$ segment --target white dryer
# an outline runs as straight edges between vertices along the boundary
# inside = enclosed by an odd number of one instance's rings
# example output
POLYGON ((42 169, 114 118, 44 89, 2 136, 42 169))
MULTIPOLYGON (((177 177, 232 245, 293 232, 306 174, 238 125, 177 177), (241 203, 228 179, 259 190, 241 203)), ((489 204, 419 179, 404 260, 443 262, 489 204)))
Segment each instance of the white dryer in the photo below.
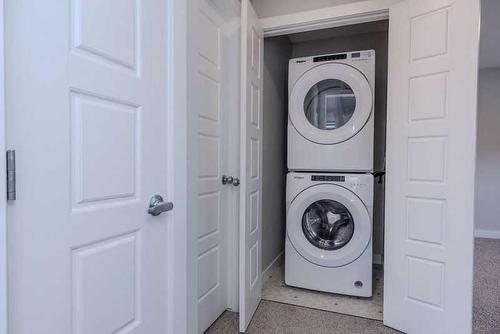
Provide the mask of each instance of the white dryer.
POLYGON ((289 63, 289 106, 288 129, 288 170, 293 171, 373 171, 374 135, 374 100, 375 78, 375 50, 353 52, 291 59, 289 63))
POLYGON ((372 226, 373 204, 373 176, 369 174, 319 174, 290 172, 287 176, 287 214, 285 256, 285 283, 290 286, 334 293, 366 297, 372 296, 372 226))

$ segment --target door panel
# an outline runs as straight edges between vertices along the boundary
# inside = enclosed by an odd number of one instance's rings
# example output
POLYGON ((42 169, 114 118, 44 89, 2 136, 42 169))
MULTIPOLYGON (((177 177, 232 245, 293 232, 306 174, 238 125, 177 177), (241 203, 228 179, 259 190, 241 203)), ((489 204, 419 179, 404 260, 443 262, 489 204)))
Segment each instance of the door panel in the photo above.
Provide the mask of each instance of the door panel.
POLYGON ((199 29, 198 62, 198 94, 200 105, 198 116, 198 205, 198 243, 198 330, 201 334, 217 319, 227 306, 226 243, 225 237, 227 212, 228 191, 229 185, 223 186, 221 180, 223 173, 227 171, 227 153, 225 149, 227 138, 225 130, 226 116, 221 97, 223 74, 222 54, 223 44, 223 19, 216 10, 206 0, 200 0, 199 5, 198 19, 199 29))
POLYGON ((104 2, 95 0, 52 1, 10 0, 6 2, 7 57, 7 145, 17 151, 18 199, 8 204, 9 244, 9 333, 159 333, 167 331, 167 258, 175 255, 168 253, 167 213, 156 217, 147 214, 150 197, 154 194, 167 195, 169 170, 167 166, 166 47, 166 5, 164 1, 114 0, 104 2))
POLYGON ((472 312, 474 176, 475 160, 479 7, 479 1, 464 0, 414 1, 406 0, 391 8, 389 42, 389 79, 387 151, 386 245, 384 303, 384 324, 411 333, 470 333, 472 312))
POLYGON ((262 76, 263 48, 263 33, 258 19, 249 1, 242 0, 241 31, 241 148, 240 172, 241 178, 240 217, 240 276, 239 280, 240 298, 240 332, 245 332, 261 299, 261 247, 262 235, 261 226, 262 156, 262 94, 263 80, 262 76))

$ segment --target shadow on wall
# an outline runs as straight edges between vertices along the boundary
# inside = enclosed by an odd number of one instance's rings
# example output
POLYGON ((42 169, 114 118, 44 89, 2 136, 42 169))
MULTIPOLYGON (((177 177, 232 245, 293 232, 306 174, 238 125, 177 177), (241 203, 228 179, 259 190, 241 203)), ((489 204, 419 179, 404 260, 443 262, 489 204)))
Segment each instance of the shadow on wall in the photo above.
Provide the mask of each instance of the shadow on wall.
POLYGON ((285 36, 266 38, 264 42, 264 83, 263 106, 263 163, 262 220, 262 270, 265 270, 284 249, 286 218, 285 198, 286 190, 286 151, 288 96, 287 78, 288 74, 288 61, 291 57, 292 47, 289 39, 285 36))
POLYGON ((475 201, 475 222, 476 236, 481 237, 489 237, 500 238, 500 207, 498 204, 498 191, 500 188, 500 177, 499 177, 500 163, 500 67, 496 68, 489 68, 480 70, 479 75, 478 104, 478 116, 476 168, 475 201))

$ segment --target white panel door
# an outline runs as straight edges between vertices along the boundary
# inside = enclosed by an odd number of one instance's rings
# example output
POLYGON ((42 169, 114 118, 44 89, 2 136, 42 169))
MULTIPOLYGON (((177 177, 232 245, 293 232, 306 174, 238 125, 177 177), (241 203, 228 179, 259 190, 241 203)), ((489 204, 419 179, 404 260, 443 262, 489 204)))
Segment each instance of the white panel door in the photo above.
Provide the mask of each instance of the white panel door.
POLYGON ((263 62, 263 32, 256 14, 248 0, 242 0, 241 29, 241 153, 240 166, 241 180, 240 213, 240 275, 239 279, 240 301, 239 326, 240 332, 245 332, 261 299, 261 259, 262 237, 261 225, 262 177, 262 102, 263 72, 262 66, 263 62))
POLYGON ((384 324, 409 333, 471 333, 473 268, 473 217, 478 57, 480 0, 406 0, 391 8, 390 12, 387 159, 386 232, 384 307, 384 324))
POLYGON ((226 220, 229 207, 228 202, 228 196, 231 185, 223 185, 221 181, 223 173, 227 173, 227 155, 226 114, 222 97, 223 73, 222 55, 223 31, 224 20, 214 7, 205 0, 200 0, 197 21, 199 25, 198 49, 197 94, 199 101, 197 130, 198 128, 198 176, 197 193, 198 231, 197 239, 198 255, 198 332, 202 333, 223 313, 227 306, 227 281, 226 220))
POLYGON ((167 195, 168 181, 172 179, 169 160, 167 124, 166 1, 148 0, 74 0, 68 1, 6 0, 6 54, 7 146, 17 152, 18 200, 8 203, 9 273, 9 333, 22 334, 45 333, 59 334, 138 333, 167 333, 167 309, 167 276, 176 277, 167 270, 168 259, 185 254, 168 252, 168 212, 155 217, 147 213, 152 194, 167 195))

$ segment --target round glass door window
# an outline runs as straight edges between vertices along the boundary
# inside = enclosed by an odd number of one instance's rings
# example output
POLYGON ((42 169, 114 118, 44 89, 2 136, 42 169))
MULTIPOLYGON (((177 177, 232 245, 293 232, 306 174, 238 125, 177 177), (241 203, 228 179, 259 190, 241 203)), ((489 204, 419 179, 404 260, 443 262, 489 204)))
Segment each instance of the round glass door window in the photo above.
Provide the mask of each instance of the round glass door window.
POLYGON ((328 250, 336 250, 341 248, 348 244, 354 233, 354 223, 352 215, 344 205, 336 201, 327 199, 323 199, 315 202, 308 207, 305 211, 302 218, 302 229, 304 234, 310 243, 321 249, 328 250))
POLYGON ((356 98, 354 93, 350 86, 342 80, 334 79, 327 79, 319 82, 312 86, 305 97, 304 106, 304 110, 306 117, 310 123, 318 129, 327 130, 333 130, 341 127, 347 123, 351 118, 354 112, 356 105, 356 98))

